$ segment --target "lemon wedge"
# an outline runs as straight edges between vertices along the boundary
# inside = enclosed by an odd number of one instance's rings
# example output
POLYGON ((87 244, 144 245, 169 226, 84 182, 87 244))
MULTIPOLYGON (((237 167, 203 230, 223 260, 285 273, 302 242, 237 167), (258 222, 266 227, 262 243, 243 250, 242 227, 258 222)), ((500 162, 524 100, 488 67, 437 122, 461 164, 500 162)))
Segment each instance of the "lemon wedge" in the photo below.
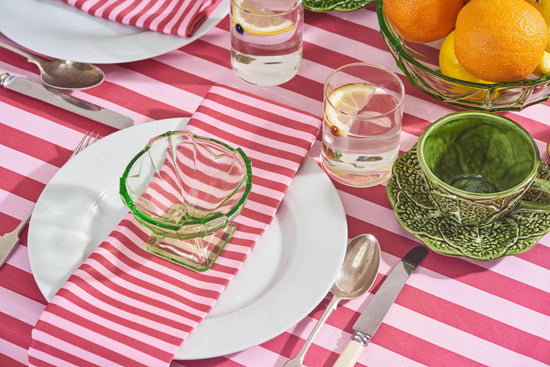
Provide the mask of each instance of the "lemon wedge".
POLYGON ((351 128, 355 117, 368 103, 376 89, 372 86, 363 84, 349 84, 338 88, 331 93, 328 98, 329 103, 326 103, 325 112, 325 118, 333 134, 339 136, 346 136, 351 128))
POLYGON ((273 12, 267 9, 255 7, 254 3, 249 0, 238 0, 233 2, 238 6, 233 6, 231 17, 234 24, 240 25, 245 32, 256 35, 275 35, 284 33, 296 27, 296 24, 291 21, 280 16, 276 16, 273 12))

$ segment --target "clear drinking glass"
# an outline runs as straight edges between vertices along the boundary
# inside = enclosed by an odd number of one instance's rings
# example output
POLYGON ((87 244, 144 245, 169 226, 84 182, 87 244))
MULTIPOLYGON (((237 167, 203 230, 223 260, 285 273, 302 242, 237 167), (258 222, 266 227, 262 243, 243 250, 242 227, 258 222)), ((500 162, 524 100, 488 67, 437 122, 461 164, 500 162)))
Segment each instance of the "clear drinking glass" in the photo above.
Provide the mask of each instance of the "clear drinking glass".
POLYGON ((383 182, 390 176, 393 163, 398 155, 400 144, 401 123, 403 111, 404 87, 400 79, 390 70, 381 66, 365 63, 354 63, 340 67, 329 75, 324 88, 324 115, 322 133, 322 163, 328 174, 336 180, 349 186, 364 187, 372 186, 383 182))
POLYGON ((240 78, 252 84, 263 86, 272 86, 284 83, 291 79, 297 74, 302 62, 303 16, 303 7, 302 0, 232 0, 230 16, 231 22, 231 61, 233 69, 240 78))

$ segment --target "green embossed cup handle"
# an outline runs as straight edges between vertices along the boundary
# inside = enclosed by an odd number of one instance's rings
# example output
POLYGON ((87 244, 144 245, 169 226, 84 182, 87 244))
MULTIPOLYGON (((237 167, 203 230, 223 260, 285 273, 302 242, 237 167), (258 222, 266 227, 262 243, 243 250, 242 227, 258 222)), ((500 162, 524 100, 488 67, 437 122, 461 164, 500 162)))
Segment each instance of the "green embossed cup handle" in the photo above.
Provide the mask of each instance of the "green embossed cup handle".
POLYGON ((550 182, 544 179, 539 178, 535 178, 532 183, 530 188, 531 192, 538 191, 540 195, 534 194, 537 198, 543 195, 549 198, 549 200, 542 200, 536 201, 522 200, 519 204, 517 208, 512 211, 523 209, 540 211, 549 212, 550 214, 550 182))
POLYGON ((540 156, 536 145, 530 134, 521 126, 507 117, 487 112, 468 111, 448 114, 427 127, 418 140, 417 147, 418 162, 426 178, 430 195, 442 213, 461 224, 468 225, 485 225, 519 208, 534 210, 550 211, 550 200, 544 201, 530 200, 535 190, 550 198, 550 182, 537 178, 540 156))

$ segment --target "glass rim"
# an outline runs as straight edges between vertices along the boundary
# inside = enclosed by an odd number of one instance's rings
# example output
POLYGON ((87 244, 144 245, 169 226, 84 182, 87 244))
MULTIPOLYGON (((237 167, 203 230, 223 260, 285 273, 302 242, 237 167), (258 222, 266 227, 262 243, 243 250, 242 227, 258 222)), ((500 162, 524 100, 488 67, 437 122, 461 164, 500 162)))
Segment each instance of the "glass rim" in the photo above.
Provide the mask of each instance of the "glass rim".
POLYGON ((201 140, 213 142, 220 145, 233 152, 242 159, 246 169, 246 173, 232 195, 240 188, 244 185, 245 186, 243 194, 236 204, 226 213, 220 213, 202 218, 185 221, 185 225, 204 225, 221 217, 231 218, 244 205, 247 200, 252 188, 252 164, 248 157, 240 147, 236 148, 232 147, 226 143, 213 138, 204 137, 194 134, 187 130, 176 130, 174 131, 169 131, 151 138, 143 149, 136 154, 127 165, 122 175, 119 180, 119 193, 124 203, 136 218, 145 222, 165 229, 178 231, 183 226, 179 224, 168 223, 151 217, 137 208, 128 190, 126 182, 130 177, 130 173, 133 166, 138 160, 141 157, 151 149, 154 142, 172 135, 188 135, 195 140, 201 140))
POLYGON ((241 11, 252 15, 256 17, 268 18, 275 17, 279 17, 287 15, 293 13, 297 8, 302 7, 303 0, 295 0, 293 5, 292 6, 292 7, 287 10, 274 11, 274 13, 272 14, 261 14, 250 12, 250 10, 243 8, 238 4, 237 5, 236 0, 231 0, 231 5, 235 7, 241 11))
POLYGON ((395 106, 390 110, 384 113, 381 113, 374 115, 368 117, 372 119, 383 117, 393 113, 398 110, 403 108, 403 104, 405 96, 405 88, 403 83, 399 76, 387 67, 381 65, 365 62, 354 62, 339 67, 331 72, 324 83, 323 90, 323 95, 325 103, 327 103, 336 111, 344 116, 355 117, 360 116, 360 114, 348 114, 335 107, 328 97, 327 93, 330 80, 338 73, 347 68, 358 66, 363 66, 372 67, 384 71, 396 81, 399 87, 399 94, 393 93, 395 91, 391 91, 393 96, 398 97, 395 106))

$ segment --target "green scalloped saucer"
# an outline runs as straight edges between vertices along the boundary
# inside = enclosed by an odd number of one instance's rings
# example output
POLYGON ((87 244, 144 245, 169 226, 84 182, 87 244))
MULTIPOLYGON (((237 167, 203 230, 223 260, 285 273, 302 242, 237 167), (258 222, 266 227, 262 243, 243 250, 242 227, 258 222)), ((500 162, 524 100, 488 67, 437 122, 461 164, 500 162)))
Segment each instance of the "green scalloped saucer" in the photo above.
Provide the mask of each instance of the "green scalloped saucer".
MULTIPOLYGON (((441 214, 430 197, 424 176, 419 167, 416 152, 416 146, 409 151, 403 154, 394 163, 392 175, 387 184, 386 189, 387 195, 399 224, 407 231, 424 243, 427 247, 440 254, 485 261, 494 260, 504 256, 518 254, 526 251, 536 245, 539 239, 550 231, 550 213, 540 211, 524 209, 517 209, 510 214, 489 224, 481 226, 461 225, 441 214)), ((530 189, 525 196, 523 200, 531 202, 550 202, 550 197, 530 189)), ((546 163, 541 161, 539 168, 539 177, 550 181, 550 171, 546 163)))

